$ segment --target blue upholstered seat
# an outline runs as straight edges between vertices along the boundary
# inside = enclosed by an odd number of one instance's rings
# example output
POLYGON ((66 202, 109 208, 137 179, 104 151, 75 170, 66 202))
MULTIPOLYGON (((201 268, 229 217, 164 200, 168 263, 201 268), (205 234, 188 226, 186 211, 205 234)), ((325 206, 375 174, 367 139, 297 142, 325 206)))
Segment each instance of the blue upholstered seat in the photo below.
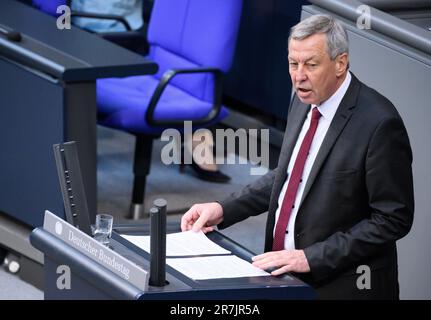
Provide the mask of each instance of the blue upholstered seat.
MULTIPOLYGON (((158 84, 159 80, 153 77, 145 76, 139 76, 120 79, 109 79, 97 81, 97 101, 99 106, 103 106, 98 108, 99 118, 99 124, 110 127, 116 128, 135 133, 159 134, 166 128, 157 126, 149 126, 145 120, 146 107, 143 103, 149 101, 155 89, 158 84), (113 92, 118 93, 113 96, 113 92), (127 104, 127 108, 123 107, 127 104)), ((170 118, 178 120, 185 119, 195 119, 204 117, 210 110, 213 104, 199 99, 172 85, 167 87, 165 93, 161 98, 155 110, 155 119, 163 119, 165 115, 169 115, 170 118)), ((220 114, 212 123, 215 123, 227 115, 227 110, 223 107, 220 114)))
MULTIPOLYGON (((167 71, 173 69, 192 69, 202 67, 209 67, 218 69, 222 72, 228 72, 232 62, 241 12, 242 0, 157 0, 154 4, 149 26, 148 39, 150 46, 150 52, 148 58, 159 63, 159 72, 153 76, 134 77, 123 79, 102 79, 97 81, 97 99, 100 124, 110 127, 135 133, 156 134, 171 126, 152 126, 146 121, 145 117, 150 100, 160 80, 167 71)), ((168 84, 156 106, 153 117, 157 120, 165 119, 174 120, 195 120, 203 117, 208 114, 214 101, 214 75, 210 73, 178 74, 168 84)), ((210 125, 219 121, 228 114, 226 108, 222 107, 219 114, 206 125, 210 125)))

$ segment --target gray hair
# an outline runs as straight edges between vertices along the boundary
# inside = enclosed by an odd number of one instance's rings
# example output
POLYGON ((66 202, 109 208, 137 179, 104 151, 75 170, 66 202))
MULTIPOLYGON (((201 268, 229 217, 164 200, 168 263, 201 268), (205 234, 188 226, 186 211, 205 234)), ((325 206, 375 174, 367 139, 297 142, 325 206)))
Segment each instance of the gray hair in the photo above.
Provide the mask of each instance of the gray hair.
POLYGON ((341 22, 328 15, 313 15, 292 27, 288 42, 289 44, 291 39, 298 40, 302 40, 314 34, 326 34, 328 53, 332 61, 340 54, 349 52, 349 48, 347 32, 341 22))

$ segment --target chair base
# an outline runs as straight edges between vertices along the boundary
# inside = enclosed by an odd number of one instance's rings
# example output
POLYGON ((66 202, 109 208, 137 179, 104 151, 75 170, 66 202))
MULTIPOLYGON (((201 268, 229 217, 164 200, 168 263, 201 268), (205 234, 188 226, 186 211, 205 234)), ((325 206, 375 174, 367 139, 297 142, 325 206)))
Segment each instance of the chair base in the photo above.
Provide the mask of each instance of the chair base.
POLYGON ((129 219, 136 220, 138 220, 144 218, 145 214, 144 213, 144 208, 143 204, 140 204, 132 203, 130 207, 129 219))

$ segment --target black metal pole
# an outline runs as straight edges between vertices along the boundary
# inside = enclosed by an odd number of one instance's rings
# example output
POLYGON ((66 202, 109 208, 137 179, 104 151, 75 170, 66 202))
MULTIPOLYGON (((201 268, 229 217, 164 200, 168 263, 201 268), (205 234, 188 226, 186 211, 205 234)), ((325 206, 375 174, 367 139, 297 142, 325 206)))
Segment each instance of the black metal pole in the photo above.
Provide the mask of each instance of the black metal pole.
POLYGON ((160 287, 165 285, 166 281, 166 217, 166 208, 167 204, 164 199, 158 199, 153 202, 154 206, 150 210, 151 229, 150 234, 150 249, 151 253, 150 270, 150 274, 149 285, 160 287))

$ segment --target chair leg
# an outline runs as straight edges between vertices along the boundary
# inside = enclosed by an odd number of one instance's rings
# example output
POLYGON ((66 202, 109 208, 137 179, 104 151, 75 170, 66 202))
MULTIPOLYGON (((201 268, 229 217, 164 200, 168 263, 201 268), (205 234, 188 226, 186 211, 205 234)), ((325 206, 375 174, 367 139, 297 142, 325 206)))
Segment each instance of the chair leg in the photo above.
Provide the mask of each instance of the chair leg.
POLYGON ((144 208, 144 200, 145 194, 146 178, 150 171, 153 140, 152 137, 143 135, 137 135, 136 139, 133 170, 134 172, 134 178, 131 209, 130 215, 133 220, 139 219, 142 215, 144 208))

